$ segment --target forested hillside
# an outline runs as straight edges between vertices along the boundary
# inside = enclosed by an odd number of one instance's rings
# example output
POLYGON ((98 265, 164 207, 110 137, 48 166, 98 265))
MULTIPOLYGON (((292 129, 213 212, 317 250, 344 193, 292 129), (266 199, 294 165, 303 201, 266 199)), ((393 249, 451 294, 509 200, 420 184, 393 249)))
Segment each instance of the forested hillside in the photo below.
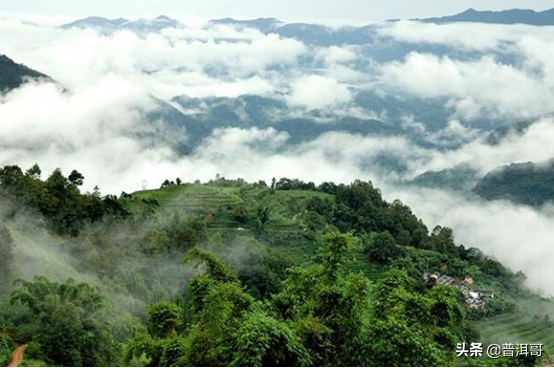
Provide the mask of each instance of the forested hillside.
POLYGON ((540 206, 546 203, 554 200, 554 162, 546 162, 548 163, 536 164, 532 163, 512 164, 508 166, 502 167, 488 174, 478 182, 477 186, 474 188, 474 192, 486 200, 505 199, 518 203, 534 206, 540 206))
POLYGON ((349 185, 330 183, 317 184, 285 179, 249 184, 242 180, 215 179, 205 184, 166 180, 161 189, 106 197, 98 191, 82 194, 79 188, 85 179, 76 169, 66 177, 58 169, 43 179, 38 165, 25 172, 15 165, 0 169, 1 219, 0 330, 13 338, 0 341, 0 359, 4 359, 17 344, 28 344, 24 357, 27 365, 101 366, 126 364, 139 366, 226 365, 354 365, 415 366, 467 365, 534 365, 539 358, 523 356, 498 360, 456 357, 456 343, 464 342, 502 343, 494 332, 507 317, 531 311, 522 301, 534 301, 544 306, 535 330, 509 331, 521 343, 532 343, 538 334, 554 332, 548 316, 553 311, 551 303, 525 288, 523 273, 514 273, 477 249, 456 244, 452 229, 436 226, 431 230, 401 201, 386 202, 371 182, 357 181, 349 185), (496 295, 481 308, 473 308, 460 287, 440 285, 423 275, 436 272, 458 281, 471 278, 474 290, 489 290, 496 295), (35 263, 32 254, 50 254, 35 263))
POLYGON ((48 78, 47 76, 24 65, 15 63, 15 62, 6 56, 0 54, 0 92, 4 92, 18 87, 25 82, 26 79, 48 78))

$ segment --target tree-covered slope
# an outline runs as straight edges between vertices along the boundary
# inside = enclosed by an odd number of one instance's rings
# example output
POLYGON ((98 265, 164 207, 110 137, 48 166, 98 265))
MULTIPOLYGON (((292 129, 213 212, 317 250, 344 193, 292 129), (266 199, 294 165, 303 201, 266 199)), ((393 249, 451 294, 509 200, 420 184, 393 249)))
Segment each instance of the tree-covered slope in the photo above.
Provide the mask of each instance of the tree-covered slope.
POLYGON ((48 78, 47 76, 24 65, 18 64, 6 56, 4 55, 0 55, 0 92, 4 92, 18 87, 25 82, 26 79, 48 78))
MULTIPOLYGON (((456 244, 452 229, 436 226, 431 230, 401 201, 387 202, 370 182, 356 181, 350 184, 324 183, 320 185, 283 178, 268 184, 218 178, 207 183, 183 183, 180 179, 166 180, 160 189, 115 196, 79 192, 84 178, 76 170, 66 177, 58 170, 43 179, 38 166, 25 171, 11 165, 0 170, 0 216, 3 226, 0 236, 0 250, 5 254, 0 289, 0 328, 19 344, 29 344, 25 352, 27 364, 74 365, 295 365, 427 365, 494 364, 490 361, 459 360, 455 354, 456 343, 478 341, 482 330, 487 341, 496 341, 495 328, 510 330, 510 315, 528 311, 520 301, 535 298, 546 305, 550 303, 523 287, 524 275, 514 273, 476 249, 456 244), (460 281, 471 276, 474 289, 495 291, 495 299, 480 309, 469 308, 459 288, 425 282, 423 275, 435 271, 460 281)), ((513 332, 525 344, 527 336, 543 336, 550 327, 538 326, 536 331, 523 326, 515 326, 513 332)), ((515 360, 510 365, 537 363, 515 360)))
POLYGON ((527 163, 513 164, 497 169, 488 174, 477 183, 474 192, 483 198, 488 200, 505 199, 518 203, 534 206, 539 206, 554 200, 554 162, 539 164, 527 163))

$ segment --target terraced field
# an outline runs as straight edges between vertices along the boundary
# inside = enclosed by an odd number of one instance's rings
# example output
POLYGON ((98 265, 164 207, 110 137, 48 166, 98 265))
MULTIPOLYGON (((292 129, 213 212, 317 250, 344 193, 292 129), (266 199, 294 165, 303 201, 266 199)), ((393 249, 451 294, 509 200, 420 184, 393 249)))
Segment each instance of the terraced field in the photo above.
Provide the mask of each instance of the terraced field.
POLYGON ((531 305, 520 304, 517 312, 502 315, 487 319, 479 323, 483 344, 489 344, 493 343, 498 344, 508 343, 521 344, 543 344, 547 350, 549 355, 554 354, 554 324, 544 319, 548 314, 540 314, 539 310, 543 308, 535 308, 545 306, 552 308, 552 303, 546 303, 536 302, 534 307, 531 305))
MULTIPOLYGON (((213 236, 223 236, 237 242, 260 244, 260 240, 256 237, 253 225, 256 209, 262 206, 271 208, 270 219, 266 227, 267 237, 267 245, 289 259, 295 264, 306 265, 314 262, 317 256, 318 244, 308 236, 306 226, 301 219, 307 201, 313 197, 332 198, 325 193, 305 191, 274 191, 250 185, 246 186, 226 187, 187 184, 179 186, 172 186, 159 190, 138 192, 133 194, 133 200, 129 201, 131 208, 142 205, 141 200, 156 200, 159 204, 159 216, 171 217, 174 213, 191 218, 205 219, 208 233, 213 236), (234 210, 242 204, 251 209, 250 213, 251 221, 247 224, 239 224, 234 217, 234 210)), ((370 265, 367 256, 361 250, 357 250, 349 266, 354 270, 363 272, 372 280, 378 279, 385 270, 384 266, 370 265)))

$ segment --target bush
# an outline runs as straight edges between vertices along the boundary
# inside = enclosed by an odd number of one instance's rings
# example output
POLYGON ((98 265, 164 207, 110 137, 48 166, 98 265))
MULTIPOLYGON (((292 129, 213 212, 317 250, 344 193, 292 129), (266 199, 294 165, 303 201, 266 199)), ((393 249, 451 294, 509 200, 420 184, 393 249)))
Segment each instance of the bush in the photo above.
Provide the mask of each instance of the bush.
POLYGON ((249 213, 247 207, 242 204, 235 209, 234 213, 234 217, 237 222, 244 224, 248 222, 249 218, 249 213))
POLYGON ((397 246, 394 237, 388 232, 376 233, 373 238, 368 247, 368 251, 370 259, 378 263, 384 263, 386 264, 400 258, 404 255, 404 251, 401 247, 397 246))
POLYGON ((9 339, 0 334, 0 366, 4 366, 7 365, 10 356, 12 351, 12 345, 9 339))

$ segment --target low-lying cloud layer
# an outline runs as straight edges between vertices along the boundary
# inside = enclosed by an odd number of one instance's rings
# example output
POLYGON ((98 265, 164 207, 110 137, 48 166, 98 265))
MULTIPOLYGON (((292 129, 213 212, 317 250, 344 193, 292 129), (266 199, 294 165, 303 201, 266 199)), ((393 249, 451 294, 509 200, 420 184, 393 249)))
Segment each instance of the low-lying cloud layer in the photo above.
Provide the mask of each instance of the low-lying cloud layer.
POLYGON ((408 203, 432 225, 439 223, 454 228, 460 241, 491 253, 515 269, 523 268, 535 285, 554 293, 547 281, 553 274, 547 266, 554 258, 548 251, 553 219, 548 213, 500 202, 486 203, 438 191, 398 190, 392 183, 432 170, 439 170, 467 164, 482 175, 499 166, 515 162, 540 162, 554 157, 554 121, 538 116, 549 113, 554 94, 553 27, 505 26, 470 24, 442 25, 400 22, 379 25, 379 40, 367 45, 344 45, 318 46, 249 28, 199 22, 142 36, 126 30, 107 36, 90 29, 63 30, 54 26, 60 21, 40 18, 37 26, 8 15, 0 18, 0 52, 50 76, 61 84, 31 82, 0 97, 0 165, 18 164, 25 168, 38 163, 46 173, 60 166, 65 173, 77 168, 86 178, 86 190, 98 185, 104 193, 139 190, 144 180, 151 189, 177 176, 186 181, 209 180, 217 174, 254 181, 276 177, 292 177, 315 182, 331 181, 346 182, 356 179, 370 180, 408 203), (293 118, 313 116, 320 125, 342 118, 380 121, 390 130, 409 130, 413 135, 365 135, 355 131, 328 132, 294 145, 290 134, 265 126, 217 127, 186 156, 175 149, 175 143, 192 139, 186 125, 178 128, 151 119, 162 101, 178 96, 206 99, 218 97, 235 98, 244 94, 266 97, 287 105, 293 118), (450 115, 440 131, 429 130, 434 118, 418 121, 411 115, 404 116, 397 128, 390 117, 395 112, 382 107, 379 99, 363 105, 358 98, 360 91, 370 91, 379 97, 393 96, 401 100, 415 98, 440 104, 450 115), (520 134, 510 134, 497 145, 488 144, 481 120, 494 124, 536 118, 540 120, 520 134), (375 61, 371 49, 390 41, 397 56, 388 61, 375 61), (414 137, 429 143, 422 146, 414 137))
POLYGON ((552 263, 553 259, 552 250, 554 246, 554 219, 548 209, 538 210, 501 201, 486 203, 477 199, 468 199, 455 194, 432 190, 420 190, 416 191, 400 191, 393 193, 398 197, 402 198, 406 203, 416 209, 418 214, 423 217, 425 223, 434 224, 439 223, 444 226, 450 227, 455 230, 456 241, 463 244, 467 247, 477 247, 487 254, 491 254, 513 271, 522 270, 528 278, 527 285, 535 290, 541 290, 549 294, 554 292, 552 285, 552 263))

